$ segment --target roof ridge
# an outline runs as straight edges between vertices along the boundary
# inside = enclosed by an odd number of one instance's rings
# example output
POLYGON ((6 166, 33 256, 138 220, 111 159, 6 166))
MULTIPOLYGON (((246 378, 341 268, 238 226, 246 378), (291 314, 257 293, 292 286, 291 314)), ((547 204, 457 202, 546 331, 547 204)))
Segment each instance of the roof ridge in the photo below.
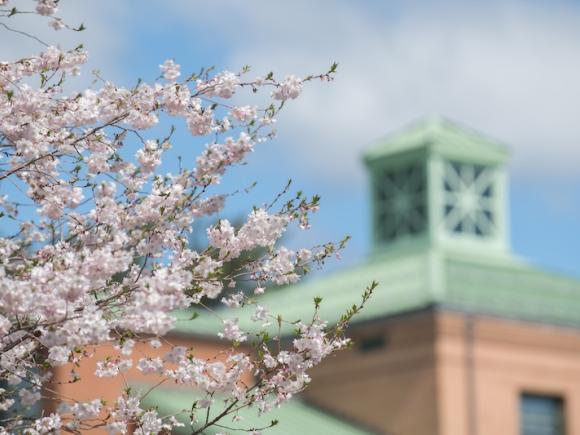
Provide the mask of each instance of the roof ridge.
POLYGON ((402 152, 424 148, 436 145, 444 145, 452 139, 455 148, 460 148, 459 145, 471 148, 477 148, 481 154, 503 155, 508 154, 509 148, 505 143, 482 132, 466 125, 459 121, 442 115, 429 115, 414 121, 399 129, 370 143, 364 156, 366 162, 388 155, 397 154, 402 152))

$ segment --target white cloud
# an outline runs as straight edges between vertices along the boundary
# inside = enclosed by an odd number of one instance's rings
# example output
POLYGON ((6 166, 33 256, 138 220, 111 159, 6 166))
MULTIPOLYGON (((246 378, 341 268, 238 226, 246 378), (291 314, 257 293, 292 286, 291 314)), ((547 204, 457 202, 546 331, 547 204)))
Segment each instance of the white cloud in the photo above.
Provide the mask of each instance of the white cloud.
MULTIPOLYGON (((195 43, 225 48, 229 69, 250 63, 256 72, 264 72, 274 67, 278 73, 293 72, 303 73, 323 71, 333 60, 340 62, 339 73, 334 84, 311 84, 301 99, 291 104, 280 120, 281 139, 287 144, 286 161, 298 165, 311 177, 350 185, 362 175, 360 155, 366 144, 424 115, 436 113, 451 117, 513 145, 515 174, 520 177, 553 177, 578 180, 580 176, 575 164, 580 154, 580 41, 580 8, 572 2, 526 1, 402 1, 382 2, 335 0, 276 2, 257 0, 250 3, 230 0, 218 0, 203 3, 178 0, 166 2, 164 11, 150 9, 137 14, 128 2, 109 0, 69 0, 62 3, 62 13, 69 23, 85 23, 87 31, 77 34, 50 31, 45 24, 21 18, 24 28, 48 41, 68 46, 77 41, 85 43, 91 54, 91 62, 84 74, 96 67, 103 69, 107 77, 118 78, 126 73, 127 62, 118 62, 134 50, 131 29, 139 25, 139 32, 176 20, 190 28, 190 35, 180 35, 179 44, 195 43)), ((3 35, 0 58, 10 58, 40 50, 38 44, 15 35, 3 35)), ((216 59, 224 54, 216 50, 216 59)))
POLYGON ((509 1, 481 2, 391 2, 387 5, 365 2, 300 0, 286 3, 261 1, 247 2, 216 1, 205 7, 185 2, 171 2, 180 17, 188 21, 196 33, 214 30, 215 38, 221 38, 230 51, 229 64, 233 68, 248 63, 257 71, 265 71, 274 66, 278 72, 297 71, 302 73, 323 70, 332 60, 340 61, 339 74, 334 85, 310 85, 303 98, 292 105, 282 117, 280 127, 291 157, 310 173, 333 182, 344 180, 347 185, 362 174, 359 158, 365 144, 426 114, 438 113, 451 117, 512 145, 515 172, 518 177, 560 177, 577 180, 580 176, 577 164, 580 153, 580 27, 580 9, 574 3, 509 1))

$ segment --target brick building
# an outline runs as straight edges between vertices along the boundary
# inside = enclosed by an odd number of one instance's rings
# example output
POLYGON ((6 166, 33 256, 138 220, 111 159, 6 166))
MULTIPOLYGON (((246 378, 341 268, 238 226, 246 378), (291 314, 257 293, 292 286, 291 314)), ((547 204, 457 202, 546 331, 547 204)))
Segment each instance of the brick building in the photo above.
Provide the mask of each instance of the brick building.
MULTIPOLYGON (((372 185, 374 252, 362 264, 281 291, 264 294, 262 304, 278 309, 288 319, 308 318, 312 313, 312 301, 315 296, 323 297, 321 316, 334 322, 373 279, 381 282, 375 296, 350 329, 357 346, 351 351, 340 353, 316 368, 310 388, 292 404, 259 421, 251 412, 241 427, 257 427, 276 417, 281 421, 270 433, 286 434, 353 434, 376 433, 394 435, 580 435, 580 281, 541 270, 511 252, 509 240, 506 160, 509 156, 505 147, 455 123, 439 118, 422 121, 375 144, 365 155, 372 185)), ((217 353, 222 346, 214 337, 220 326, 213 317, 202 315, 194 321, 180 324, 171 339, 177 342, 192 343, 202 352, 217 353)), ((146 399, 166 410, 191 406, 192 392, 159 388, 146 399)), ((78 385, 64 387, 63 392, 72 395, 84 394, 78 385)), ((121 386, 95 386, 108 392, 121 386)), ((242 329, 252 330, 255 325, 241 323, 242 329)), ((135 376, 131 382, 145 382, 135 376)))

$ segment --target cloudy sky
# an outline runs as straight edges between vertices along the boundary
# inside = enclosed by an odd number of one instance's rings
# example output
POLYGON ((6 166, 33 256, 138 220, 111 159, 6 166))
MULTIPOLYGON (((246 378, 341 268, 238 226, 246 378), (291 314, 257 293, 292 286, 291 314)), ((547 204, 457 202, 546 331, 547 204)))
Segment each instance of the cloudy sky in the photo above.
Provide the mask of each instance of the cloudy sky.
MULTIPOLYGON (((296 235, 293 244, 336 239, 347 233, 355 238, 343 261, 347 264, 361 260, 370 246, 368 181, 360 157, 366 145, 428 114, 442 114, 508 144, 512 148, 510 206, 513 250, 534 263, 580 276, 580 89, 580 4, 574 1, 552 0, 424 1, 400 0, 396 1, 300 0, 287 1, 187 0, 148 1, 126 0, 62 0, 62 14, 71 22, 85 22, 87 32, 56 35, 42 28, 34 31, 69 48, 82 40, 92 55, 89 70, 96 67, 106 76, 130 85, 139 77, 150 79, 158 75, 157 64, 172 57, 188 72, 210 65, 234 71, 249 63, 257 75, 270 71, 300 74, 324 71, 334 60, 341 64, 335 83, 309 85, 303 97, 292 104, 279 120, 279 140, 264 146, 250 161, 250 165, 235 171, 224 183, 224 188, 256 180, 260 183, 250 198, 235 201, 231 214, 246 212, 246 204, 264 202, 291 177, 305 191, 322 194, 323 206, 311 234, 296 235)), ((13 37, 0 43, 2 59, 39 48, 32 43, 13 37)), ((200 149, 184 136, 179 147, 185 153, 196 154, 200 149)))

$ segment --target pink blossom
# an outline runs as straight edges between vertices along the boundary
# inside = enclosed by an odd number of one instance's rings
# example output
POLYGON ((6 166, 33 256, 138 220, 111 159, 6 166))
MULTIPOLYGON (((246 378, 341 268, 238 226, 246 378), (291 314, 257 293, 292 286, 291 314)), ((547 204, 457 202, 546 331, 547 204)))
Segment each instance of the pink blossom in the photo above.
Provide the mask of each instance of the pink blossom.
POLYGON ((238 319, 227 319, 223 321, 224 331, 223 333, 219 333, 218 336, 227 340, 241 342, 246 341, 247 337, 245 333, 241 331, 238 325, 238 319))
POLYGON ((292 75, 288 75, 276 88, 272 93, 272 97, 277 100, 281 100, 296 99, 300 94, 302 92, 303 86, 302 80, 292 75))
POLYGON ((236 87, 239 85, 240 80, 233 72, 225 71, 218 74, 208 81, 197 80, 197 90, 202 93, 208 96, 216 96, 224 98, 231 98, 235 92, 236 87))
POLYGON ((257 114, 257 108, 252 106, 235 106, 231 111, 232 116, 239 121, 244 122, 248 122, 256 118, 257 114))
POLYGON ((37 0, 38 2, 36 8, 36 12, 37 10, 38 14, 47 16, 52 15, 57 12, 58 8, 55 0, 37 0))
POLYGON ((170 81, 174 81, 181 75, 180 70, 180 66, 170 59, 167 59, 163 64, 159 66, 162 72, 163 72, 163 76, 166 80, 170 81))

